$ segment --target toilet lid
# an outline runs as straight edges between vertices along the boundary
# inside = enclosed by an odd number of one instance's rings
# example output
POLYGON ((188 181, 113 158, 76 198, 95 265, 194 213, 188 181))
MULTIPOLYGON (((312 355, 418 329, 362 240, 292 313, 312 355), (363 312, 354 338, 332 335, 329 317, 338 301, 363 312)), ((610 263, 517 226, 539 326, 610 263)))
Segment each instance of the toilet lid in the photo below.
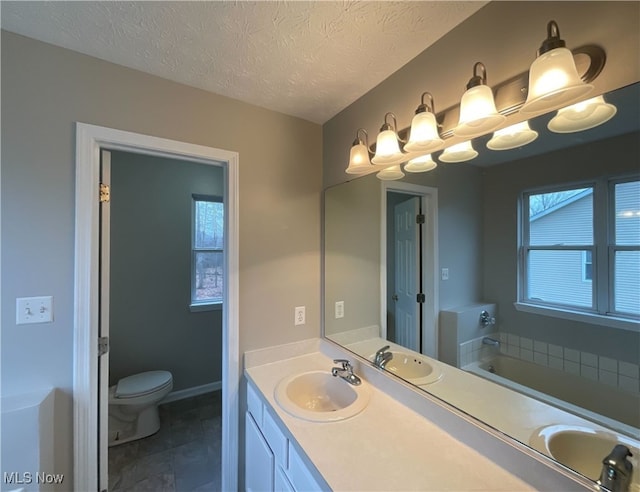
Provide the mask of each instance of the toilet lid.
POLYGON ((152 392, 170 383, 172 379, 171 373, 167 371, 150 371, 126 377, 120 380, 117 384, 115 392, 115 397, 124 398, 144 395, 152 392))

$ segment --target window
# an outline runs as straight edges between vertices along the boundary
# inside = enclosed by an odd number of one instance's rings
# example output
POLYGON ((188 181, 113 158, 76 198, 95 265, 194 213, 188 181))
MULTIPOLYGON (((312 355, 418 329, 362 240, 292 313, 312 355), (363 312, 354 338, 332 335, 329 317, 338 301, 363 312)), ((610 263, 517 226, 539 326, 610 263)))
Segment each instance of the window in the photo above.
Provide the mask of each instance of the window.
POLYGON ((221 304, 223 297, 223 284, 224 280, 223 259, 224 231, 224 205, 220 197, 193 195, 192 240, 192 267, 191 306, 196 308, 221 304))
POLYGON ((582 259, 582 280, 586 282, 592 281, 593 275, 593 260, 592 251, 588 250, 583 252, 582 259))
POLYGON ((522 209, 519 281, 520 290, 519 301, 523 303, 582 312, 595 315, 640 318, 640 181, 631 179, 603 180, 579 186, 553 188, 526 192, 522 195, 522 209))

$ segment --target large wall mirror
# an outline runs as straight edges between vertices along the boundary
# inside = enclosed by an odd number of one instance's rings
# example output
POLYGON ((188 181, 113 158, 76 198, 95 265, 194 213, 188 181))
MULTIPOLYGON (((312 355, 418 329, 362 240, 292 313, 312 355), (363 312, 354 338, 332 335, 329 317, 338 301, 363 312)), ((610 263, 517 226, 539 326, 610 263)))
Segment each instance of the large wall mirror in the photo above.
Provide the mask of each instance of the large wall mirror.
MULTIPOLYGON (((546 129, 552 115, 542 115, 529 123, 540 137, 529 145, 502 152, 487 150, 488 135, 472 141, 480 155, 472 161, 455 164, 439 163, 433 171, 407 174, 399 181, 381 181, 372 173, 324 190, 324 335, 384 370, 444 400, 502 432, 597 481, 603 460, 618 441, 637 451, 640 434, 640 297, 637 290, 640 283, 640 83, 604 95, 618 109, 614 118, 598 127, 576 133, 554 133, 546 129), (586 315, 583 310, 605 305, 620 316, 586 315)), ((634 484, 639 487, 637 455, 630 458, 635 466, 634 484)))

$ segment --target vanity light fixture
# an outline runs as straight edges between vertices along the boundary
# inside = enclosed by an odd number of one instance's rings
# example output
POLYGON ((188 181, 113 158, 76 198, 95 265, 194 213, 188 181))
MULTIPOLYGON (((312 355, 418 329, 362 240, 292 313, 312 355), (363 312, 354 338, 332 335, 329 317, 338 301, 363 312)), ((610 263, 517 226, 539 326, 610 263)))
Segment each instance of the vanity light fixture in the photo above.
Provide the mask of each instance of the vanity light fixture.
POLYGON ((617 108, 612 104, 606 103, 603 96, 598 96, 572 105, 559 110, 556 116, 549 121, 548 125, 548 129, 557 133, 570 133, 577 132, 593 128, 610 120, 617 113, 617 108))
POLYGON ((431 154, 427 154, 412 159, 406 164, 404 166, 404 170, 408 172, 415 173, 425 172, 433 170, 437 167, 437 163, 432 159, 431 154))
POLYGON ((470 139, 461 143, 452 146, 445 149, 444 152, 440 155, 439 160, 448 163, 453 163, 464 162, 473 159, 478 156, 478 152, 473 148, 470 139))
POLYGON ((353 174, 363 174, 374 167, 370 161, 370 154, 368 142, 368 135, 365 129, 361 128, 356 131, 356 138, 353 143, 350 153, 350 158, 348 168, 346 169, 346 173, 353 174), (361 138, 361 132, 364 136, 364 139, 361 138))
MULTIPOLYGON (((616 108, 601 101, 598 106, 568 107, 586 98, 593 89, 592 83, 601 73, 606 61, 606 52, 598 45, 585 45, 571 51, 565 47, 565 41, 561 39, 557 23, 553 19, 547 23, 547 38, 543 41, 529 70, 500 83, 492 88, 487 85, 486 68, 480 61, 476 63, 466 91, 458 104, 435 114, 433 98, 430 92, 424 92, 410 126, 398 130, 395 114, 386 112, 375 146, 366 144, 368 153, 361 146, 360 129, 351 150, 348 174, 368 173, 373 168, 384 169, 382 176, 399 175, 403 171, 396 167, 393 171, 385 169, 437 151, 446 146, 449 139, 455 136, 459 140, 467 140, 496 131, 487 148, 494 150, 505 150, 523 146, 537 138, 536 132, 522 124, 515 128, 507 128, 497 131, 511 115, 519 112, 526 116, 515 120, 520 120, 560 108, 557 115, 549 124, 549 130, 561 133, 575 132, 593 127, 605 122, 615 114, 616 108)), ((478 154, 471 146, 470 141, 450 146, 438 158, 444 162, 461 162, 475 158, 478 154)), ((419 162, 404 165, 405 170, 410 172, 419 162)))
POLYGON ((538 56, 531 66, 529 72, 528 94, 525 102, 520 111, 524 113, 533 113, 546 111, 556 108, 560 105, 571 103, 585 96, 593 89, 593 85, 585 83, 578 74, 573 55, 566 47, 565 41, 561 39, 557 23, 552 20, 547 24, 547 37, 543 42, 538 52, 538 56))
POLYGON ((487 143, 487 148, 497 151, 513 149, 519 147, 521 147, 532 142, 538 137, 538 133, 530 128, 527 120, 522 122, 518 123, 496 131, 491 139, 487 143))
POLYGON ((405 155, 401 152, 398 141, 396 117, 393 113, 389 112, 385 114, 384 122, 377 137, 376 150, 375 154, 371 161, 375 166, 389 166, 399 164, 405 159, 405 155), (388 121, 389 117, 393 119, 393 126, 388 121))
POLYGON ((399 164, 395 164, 380 171, 376 175, 378 179, 388 181, 393 180, 397 180, 402 178, 406 175, 402 171, 399 164))
POLYGON ((444 143, 438 132, 433 96, 428 92, 424 92, 421 97, 421 103, 416 110, 410 128, 410 136, 408 141, 403 149, 408 152, 419 152, 430 153, 440 148, 444 143), (428 98, 429 103, 425 103, 425 97, 428 98))
POLYGON ((473 76, 468 82, 466 91, 461 98, 460 107, 460 116, 458 125, 453 129, 453 133, 457 136, 470 138, 484 134, 497 128, 505 121, 506 117, 498 113, 491 88, 486 83, 486 68, 480 61, 474 64, 473 76))

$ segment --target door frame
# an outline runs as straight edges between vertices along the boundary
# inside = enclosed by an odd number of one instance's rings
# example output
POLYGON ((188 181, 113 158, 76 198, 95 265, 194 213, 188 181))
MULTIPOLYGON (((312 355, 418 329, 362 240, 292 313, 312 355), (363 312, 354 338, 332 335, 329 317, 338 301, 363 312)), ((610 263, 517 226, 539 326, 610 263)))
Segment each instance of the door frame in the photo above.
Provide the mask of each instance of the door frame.
POLYGON ((223 167, 225 187, 225 268, 226 280, 224 288, 222 372, 223 409, 222 414, 222 490, 238 490, 238 450, 240 366, 239 347, 239 233, 238 187, 239 183, 239 153, 209 147, 76 122, 75 256, 74 309, 74 380, 73 387, 74 425, 74 489, 90 491, 97 489, 99 441, 98 377, 99 363, 98 355, 99 299, 99 205, 100 149, 117 150, 187 160, 223 167))
POLYGON ((386 339, 387 331, 387 314, 386 310, 387 302, 387 192, 393 192, 421 197, 422 212, 425 216, 423 230, 421 256, 423 265, 422 282, 426 300, 422 305, 422 314, 423 320, 421 353, 437 359, 438 353, 439 286, 437 273, 438 269, 438 203, 437 188, 396 181, 381 181, 380 216, 381 223, 380 252, 380 306, 381 336, 386 339))

